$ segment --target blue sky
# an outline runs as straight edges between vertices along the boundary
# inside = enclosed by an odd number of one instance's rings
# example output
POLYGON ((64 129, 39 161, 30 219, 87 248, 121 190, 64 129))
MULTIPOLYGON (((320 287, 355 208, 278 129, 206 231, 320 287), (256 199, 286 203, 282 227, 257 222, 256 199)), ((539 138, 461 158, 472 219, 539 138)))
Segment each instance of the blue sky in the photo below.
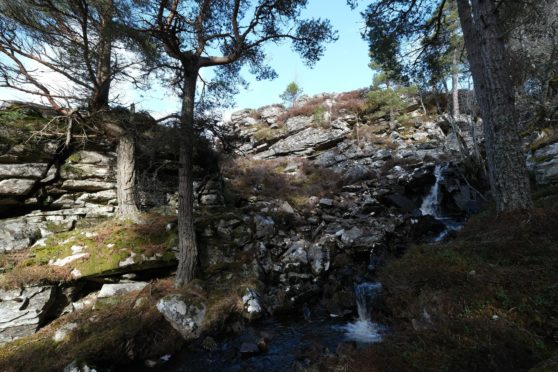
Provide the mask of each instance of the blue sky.
POLYGON ((372 72, 368 66, 369 60, 367 43, 361 38, 360 34, 364 24, 359 10, 351 11, 344 0, 310 0, 309 5, 304 13, 304 17, 317 17, 330 19, 339 36, 338 41, 328 45, 325 54, 312 70, 305 66, 297 54, 293 52, 288 44, 270 47, 268 56, 271 64, 279 74, 278 78, 272 81, 257 81, 249 78, 250 84, 248 90, 241 92, 236 98, 237 106, 244 108, 254 108, 280 101, 279 96, 291 81, 295 81, 301 86, 305 93, 312 95, 324 92, 342 92, 370 86, 372 79, 372 72))
MULTIPOLYGON (((342 92, 370 86, 373 73, 368 67, 369 60, 367 44, 360 36, 364 23, 360 14, 361 9, 351 10, 346 4, 345 0, 310 0, 307 8, 303 13, 303 17, 328 18, 338 33, 338 41, 328 45, 324 55, 312 70, 304 65, 298 55, 292 51, 289 43, 268 46, 268 62, 277 72, 279 77, 272 81, 256 81, 246 70, 242 76, 250 83, 248 89, 242 90, 235 98, 237 108, 256 108, 266 105, 280 102, 279 96, 290 82, 296 81, 305 94, 313 95, 324 92, 342 92)), ((146 110, 158 117, 179 111, 179 101, 175 94, 155 83, 151 90, 142 92, 136 90, 129 84, 113 87, 113 92, 119 96, 123 105, 128 105, 134 102, 139 109, 146 110)), ((7 89, 0 88, 0 100, 17 100, 36 101, 37 97, 29 97, 24 94, 7 89)), ((55 87, 61 84, 58 75, 41 72, 43 80, 55 87)), ((202 74, 212 75, 210 71, 206 71, 202 74)))
MULTIPOLYGON (((257 81, 245 70, 243 74, 244 78, 250 83, 247 90, 242 90, 235 98, 237 108, 257 108, 262 106, 280 102, 279 96, 290 82, 296 81, 305 94, 313 95, 324 92, 343 92, 370 86, 372 79, 373 72, 368 66, 369 61, 367 44, 360 36, 365 23, 360 14, 362 7, 353 11, 346 5, 345 0, 310 0, 307 9, 303 12, 303 17, 328 18, 338 33, 339 38, 337 42, 327 45, 325 53, 319 62, 311 69, 304 65, 298 55, 292 51, 288 41, 281 45, 268 45, 268 63, 275 69, 279 76, 271 81, 257 81)), ((162 88, 156 88, 149 92, 138 93, 135 99, 143 102, 138 106, 154 113, 169 113, 177 110, 178 101, 162 88)))

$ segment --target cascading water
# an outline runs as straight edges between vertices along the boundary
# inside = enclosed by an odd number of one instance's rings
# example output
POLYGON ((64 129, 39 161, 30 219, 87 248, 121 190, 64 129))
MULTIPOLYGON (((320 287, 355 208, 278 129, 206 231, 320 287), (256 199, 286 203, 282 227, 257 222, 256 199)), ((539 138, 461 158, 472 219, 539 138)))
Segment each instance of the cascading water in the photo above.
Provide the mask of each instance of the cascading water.
POLYGON ((436 165, 434 170, 435 182, 431 189, 429 193, 424 199, 421 205, 420 210, 423 215, 430 215, 439 220, 441 217, 439 197, 440 184, 443 179, 443 171, 446 169, 447 165, 436 165))
POLYGON ((429 215, 444 224, 445 228, 440 234, 433 239, 434 242, 438 242, 446 238, 451 233, 449 232, 457 231, 461 228, 461 224, 454 219, 443 216, 441 210, 440 189, 440 185, 443 180, 443 173, 447 168, 447 164, 442 165, 436 165, 434 170, 435 182, 429 192, 423 200, 420 209, 422 215, 429 215))
POLYGON ((344 328, 346 337, 350 340, 365 343, 381 342, 382 338, 381 332, 383 331, 383 327, 376 323, 372 322, 370 314, 371 312, 370 306, 374 299, 378 296, 381 289, 381 283, 362 283, 355 286, 355 293, 357 306, 358 318, 355 322, 350 323, 343 327, 344 328))

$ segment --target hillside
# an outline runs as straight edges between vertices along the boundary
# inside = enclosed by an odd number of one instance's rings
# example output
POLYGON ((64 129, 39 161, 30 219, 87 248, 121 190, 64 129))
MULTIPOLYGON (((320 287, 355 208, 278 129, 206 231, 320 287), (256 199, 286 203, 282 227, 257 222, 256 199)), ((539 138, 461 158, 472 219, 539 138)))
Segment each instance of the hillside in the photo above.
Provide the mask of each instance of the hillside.
MULTIPOLYGON (((115 190, 114 144, 83 142, 62 154, 51 150, 57 142, 37 132, 53 115, 12 106, 0 113, 7 124, 3 129, 0 162, 0 203, 4 219, 0 221, 0 244, 2 272, 0 298, 0 364, 2 370, 59 370, 76 360, 101 369, 160 365, 186 342, 184 351, 214 348, 226 334, 250 334, 261 319, 308 318, 318 325, 323 316, 349 320, 356 312, 355 284, 380 280, 384 286, 385 304, 376 310, 376 316, 391 327, 394 335, 350 363, 359 371, 372 360, 377 370, 388 370, 393 362, 405 369, 425 370, 438 361, 429 352, 444 354, 439 334, 455 326, 455 319, 462 319, 469 334, 452 333, 454 338, 473 340, 460 346, 463 353, 474 352, 478 335, 485 336, 485 328, 473 328, 486 315, 522 325, 517 333, 534 332, 526 340, 535 350, 509 368, 520 370, 547 358, 555 348, 552 330, 540 330, 552 314, 553 298, 533 293, 533 301, 546 301, 543 312, 529 307, 518 313, 519 299, 530 288, 513 288, 515 272, 533 276, 540 291, 550 290, 554 236, 542 232, 552 231, 556 190, 547 186, 557 180, 558 148, 551 139, 537 140, 530 151, 529 161, 540 206, 533 216, 513 216, 497 224, 487 211, 471 220, 456 239, 444 245, 426 245, 406 251, 410 245, 430 242, 443 234, 454 238, 456 229, 444 222, 446 218, 458 225, 482 209, 489 210, 486 181, 474 166, 474 133, 480 133, 480 124, 461 118, 455 122, 436 114, 432 105, 405 96, 405 107, 393 121, 380 107, 370 105, 363 90, 339 94, 326 94, 300 100, 295 107, 272 106, 236 112, 222 127, 227 129, 227 141, 197 142, 195 197, 195 222, 200 251, 198 278, 182 290, 172 286, 177 241, 176 222, 176 160, 170 148, 163 148, 165 162, 153 164, 150 140, 168 144, 169 133, 147 117, 138 158, 143 215, 141 224, 114 221, 115 190), (426 341, 426 351, 419 348, 406 360, 393 355, 399 351, 406 353, 416 339, 426 341), (436 213, 424 214, 424 202, 436 185, 436 213), (535 262, 519 252, 539 248, 535 262), (511 241, 511 262, 501 262, 511 241), (542 320, 529 322, 535 311, 542 320), (466 295, 473 304, 457 301, 466 295), (505 228, 521 225, 513 234, 505 228), (499 236, 509 236, 509 240, 493 241, 499 236), (41 150, 41 157, 28 155, 41 150)), ((303 368, 314 367, 327 352, 321 351, 303 358, 292 358, 303 368)), ((329 360, 329 367, 350 360, 350 346, 344 345, 329 360)), ((449 355, 442 362, 450 368, 469 368, 459 363, 462 357, 449 355)), ((259 336, 251 334, 237 346, 236 358, 240 358, 242 345, 258 343, 259 336)), ((499 350, 495 370, 503 365, 498 362, 519 349, 499 350)), ((500 340, 516 334, 501 328, 500 340)))

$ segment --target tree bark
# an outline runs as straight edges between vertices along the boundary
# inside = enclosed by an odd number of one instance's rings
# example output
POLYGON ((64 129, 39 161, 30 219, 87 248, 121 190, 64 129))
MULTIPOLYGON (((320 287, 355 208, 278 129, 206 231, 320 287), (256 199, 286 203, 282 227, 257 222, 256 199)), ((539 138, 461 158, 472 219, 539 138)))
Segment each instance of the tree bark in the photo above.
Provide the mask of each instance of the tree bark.
POLYGON ((458 51, 457 49, 453 51, 452 60, 452 67, 451 71, 452 77, 452 115, 455 120, 457 120, 460 114, 459 96, 458 75, 458 62, 457 57, 458 51))
POLYGON ((137 207, 136 196, 136 179, 135 156, 135 136, 127 130, 120 138, 117 148, 117 198, 118 202, 117 217, 121 219, 131 220, 135 222, 139 221, 139 211, 137 207))
POLYGON ((179 263, 176 275, 175 286, 180 287, 186 284, 194 278, 197 262, 198 252, 194 227, 193 204, 193 134, 194 104, 196 84, 198 72, 197 68, 186 69, 185 73, 179 133, 180 144, 179 153, 179 187, 178 224, 179 250, 179 263))
POLYGON ((526 209, 533 207, 524 154, 519 134, 513 86, 509 72, 509 59, 498 25, 498 18, 494 0, 458 0, 458 10, 473 78, 475 91, 482 115, 489 177, 491 190, 498 212, 526 209))
POLYGON ((112 80, 112 68, 111 64, 112 48, 112 38, 111 31, 112 25, 113 5, 111 0, 100 16, 99 34, 100 37, 98 51, 99 55, 98 56, 94 85, 91 97, 91 111, 94 112, 108 108, 110 87, 112 80))

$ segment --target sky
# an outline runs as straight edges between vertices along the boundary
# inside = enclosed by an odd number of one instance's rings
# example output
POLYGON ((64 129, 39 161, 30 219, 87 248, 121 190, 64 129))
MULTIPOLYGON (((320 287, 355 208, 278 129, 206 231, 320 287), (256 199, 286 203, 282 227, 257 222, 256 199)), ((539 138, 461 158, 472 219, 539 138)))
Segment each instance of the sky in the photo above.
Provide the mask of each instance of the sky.
MULTIPOLYGON (((298 55, 292 51, 289 43, 267 46, 268 63, 278 72, 278 77, 271 81, 258 81, 245 70, 242 75, 249 83, 248 89, 242 89, 235 98, 235 107, 232 111, 243 108, 257 108, 262 106, 280 102, 279 96, 291 81, 295 81, 302 89, 304 94, 313 95, 325 92, 343 92, 370 86, 372 79, 372 71, 368 66, 369 61, 367 44, 361 37, 364 23, 360 14, 361 9, 351 10, 343 0, 310 0, 307 8, 303 13, 303 17, 328 18, 338 33, 338 41, 327 45, 323 56, 312 69, 304 65, 298 55)), ((149 91, 136 91, 129 85, 122 85, 115 89, 125 105, 134 102, 139 109, 146 110, 158 117, 178 111, 179 101, 170 91, 155 83, 149 91)), ((0 89, 0 100, 25 100, 26 96, 6 89, 0 89)))
POLYGON ((372 79, 372 71, 368 66, 369 60, 367 43, 360 37, 364 24, 359 10, 352 11, 346 4, 344 0, 311 0, 303 16, 325 18, 329 19, 338 33, 339 38, 337 42, 327 45, 325 54, 312 70, 304 65, 298 55, 292 51, 288 44, 277 47, 268 48, 268 55, 270 62, 280 76, 272 81, 251 81, 249 88, 239 94, 236 98, 237 106, 243 108, 255 108, 280 101, 279 95, 283 92, 289 83, 294 81, 303 89, 304 93, 311 95, 326 92, 342 92, 370 86, 372 79))

